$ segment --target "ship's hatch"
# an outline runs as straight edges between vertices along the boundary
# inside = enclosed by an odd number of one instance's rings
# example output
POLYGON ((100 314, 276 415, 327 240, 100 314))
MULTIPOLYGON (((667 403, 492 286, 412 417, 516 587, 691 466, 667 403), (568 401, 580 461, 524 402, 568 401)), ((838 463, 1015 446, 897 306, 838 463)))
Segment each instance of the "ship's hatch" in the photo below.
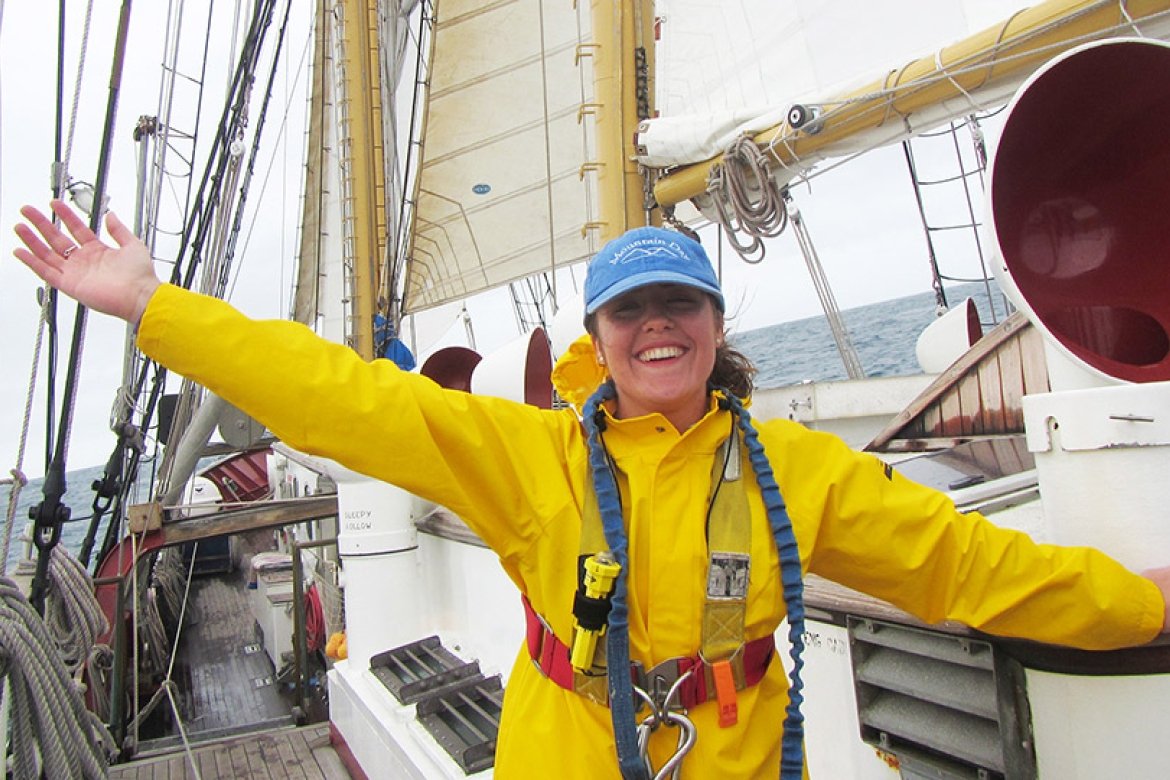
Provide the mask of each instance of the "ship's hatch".
POLYGON ((436 635, 374 655, 370 660, 371 671, 401 704, 416 704, 416 717, 422 725, 468 775, 493 766, 504 689, 499 676, 484 677, 476 661, 466 662, 444 647, 436 635))
POLYGON ((946 492, 993 482, 1002 478, 1026 472, 1035 468, 1034 458, 1021 435, 966 442, 942 451, 911 457, 896 464, 897 470, 904 476, 918 483, 946 492))

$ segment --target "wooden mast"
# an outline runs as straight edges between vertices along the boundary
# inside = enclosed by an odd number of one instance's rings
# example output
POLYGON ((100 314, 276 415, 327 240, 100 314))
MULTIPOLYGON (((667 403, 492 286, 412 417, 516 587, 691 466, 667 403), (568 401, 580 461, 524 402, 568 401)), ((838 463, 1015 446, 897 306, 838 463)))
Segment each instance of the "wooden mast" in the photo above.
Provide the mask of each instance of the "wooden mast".
POLYGON ((597 146, 601 162, 595 164, 600 194, 599 236, 602 244, 631 228, 659 221, 657 212, 648 215, 645 205, 644 178, 634 157, 634 141, 639 122, 654 113, 654 24, 653 3, 647 1, 595 0, 591 5, 594 41, 594 80, 597 103, 597 146))
POLYGON ((367 360, 374 358, 373 318, 378 308, 379 272, 386 250, 386 217, 380 57, 377 29, 378 19, 377 0, 338 0, 337 7, 341 28, 338 40, 340 79, 339 111, 342 137, 341 141, 343 244, 343 259, 350 276, 347 293, 350 298, 349 346, 367 360))

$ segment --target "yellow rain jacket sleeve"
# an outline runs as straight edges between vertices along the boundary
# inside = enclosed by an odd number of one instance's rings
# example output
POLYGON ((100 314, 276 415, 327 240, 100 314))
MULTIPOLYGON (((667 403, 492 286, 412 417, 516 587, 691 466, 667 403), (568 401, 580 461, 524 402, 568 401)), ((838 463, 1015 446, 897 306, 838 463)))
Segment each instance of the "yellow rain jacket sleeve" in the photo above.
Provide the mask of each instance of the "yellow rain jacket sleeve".
MULTIPOLYGON (((322 341, 298 324, 249 320, 221 302, 164 285, 152 298, 139 329, 142 351, 257 418, 290 445, 395 484, 456 511, 497 553, 508 575, 563 641, 569 640, 588 451, 573 411, 550 411, 444 389, 383 359, 367 364, 347 348, 322 341)), ((946 497, 902 478, 871 456, 854 453, 834 437, 778 419, 757 426, 792 518, 805 569, 890 601, 930 622, 950 617, 991 632, 1091 648, 1103 648, 1148 642, 1162 623, 1163 602, 1157 588, 1094 550, 1039 546, 1022 534, 1000 529, 978 515, 960 515, 946 497)), ((698 651, 706 569, 705 505, 715 451, 730 431, 730 417, 713 403, 708 415, 681 434, 659 415, 607 422, 606 445, 616 464, 628 529, 631 657, 648 665, 698 651)), ((618 778, 609 711, 545 679, 529 660, 517 625, 519 652, 507 685, 495 771, 500 778, 618 778)), ((700 737, 686 761, 687 771, 706 778, 776 777, 787 682, 781 664, 774 659, 761 683, 739 693, 739 725, 720 729, 714 701, 691 710, 700 737)), ((759 492, 749 489, 752 559, 745 633, 748 640, 774 633, 784 613, 775 547, 759 492)), ((587 342, 577 343, 554 373, 563 396, 580 404, 602 376, 587 342)), ((650 741, 655 767, 673 752, 675 733, 663 728, 650 741)))

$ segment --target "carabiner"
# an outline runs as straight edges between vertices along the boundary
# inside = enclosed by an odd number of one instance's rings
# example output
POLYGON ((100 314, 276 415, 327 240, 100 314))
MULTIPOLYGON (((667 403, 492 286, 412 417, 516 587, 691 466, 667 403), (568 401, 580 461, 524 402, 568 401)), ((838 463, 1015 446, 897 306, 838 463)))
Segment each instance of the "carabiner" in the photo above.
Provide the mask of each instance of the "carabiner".
POLYGON ((682 761, 697 742, 697 730, 694 724, 683 712, 667 712, 666 717, 666 724, 676 726, 680 729, 678 744, 675 752, 664 764, 658 773, 654 775, 653 780, 664 780, 668 777, 672 780, 679 780, 682 761))
POLYGON ((682 761, 697 741, 697 729, 681 707, 675 710, 677 696, 681 686, 693 670, 689 670, 677 679, 659 703, 658 696, 654 696, 639 687, 634 687, 634 693, 650 706, 651 712, 637 727, 637 734, 639 753, 654 780, 678 780, 682 761), (650 736, 661 724, 679 728, 679 739, 675 751, 659 770, 655 774, 648 755, 648 745, 650 736))

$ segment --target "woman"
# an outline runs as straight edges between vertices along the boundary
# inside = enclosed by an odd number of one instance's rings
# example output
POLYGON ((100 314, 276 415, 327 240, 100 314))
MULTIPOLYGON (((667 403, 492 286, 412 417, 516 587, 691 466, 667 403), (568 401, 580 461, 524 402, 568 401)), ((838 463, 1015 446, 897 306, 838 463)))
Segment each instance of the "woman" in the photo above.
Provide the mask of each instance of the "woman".
MULTIPOLYGON (((649 760, 656 771, 673 758, 680 731, 698 736, 683 766, 706 777, 747 778, 777 775, 788 685, 771 639, 787 609, 800 609, 791 575, 781 584, 781 549, 799 567, 894 603, 927 621, 957 620, 991 633, 1099 649, 1149 642, 1165 626, 1168 568, 1137 577, 1097 551, 1043 546, 974 515, 960 515, 945 496, 905 480, 871 456, 854 453, 834 437, 780 419, 752 425, 738 399, 750 391, 751 366, 724 344, 722 292, 706 255, 696 242, 658 227, 634 230, 606 245, 590 263, 585 288, 587 337, 573 344, 553 371, 557 390, 581 412, 553 411, 441 389, 423 377, 398 371, 388 360, 366 364, 347 348, 321 341, 295 323, 250 321, 225 304, 158 283, 148 252, 112 214, 106 220, 118 248, 105 247, 67 206, 52 204, 76 244, 31 207, 22 212, 40 236, 22 223, 16 255, 45 281, 97 310, 137 323, 142 351, 258 418, 291 446, 328 457, 453 509, 493 548, 525 599, 529 633, 508 682, 495 768, 500 777, 617 777, 616 751, 629 776, 638 776, 629 691, 632 674, 653 702, 638 715, 662 726, 649 736, 649 760), (583 662, 569 649, 575 635, 574 596, 581 588, 580 559, 606 571, 608 549, 622 566, 614 584, 606 650, 583 662), (598 662, 608 654, 608 690, 598 662), (388 441, 411 441, 411 447, 386 447, 388 441)), ((800 774, 800 758, 786 754, 787 775, 800 774)), ((796 719, 790 719, 789 737, 800 738, 796 719)))

